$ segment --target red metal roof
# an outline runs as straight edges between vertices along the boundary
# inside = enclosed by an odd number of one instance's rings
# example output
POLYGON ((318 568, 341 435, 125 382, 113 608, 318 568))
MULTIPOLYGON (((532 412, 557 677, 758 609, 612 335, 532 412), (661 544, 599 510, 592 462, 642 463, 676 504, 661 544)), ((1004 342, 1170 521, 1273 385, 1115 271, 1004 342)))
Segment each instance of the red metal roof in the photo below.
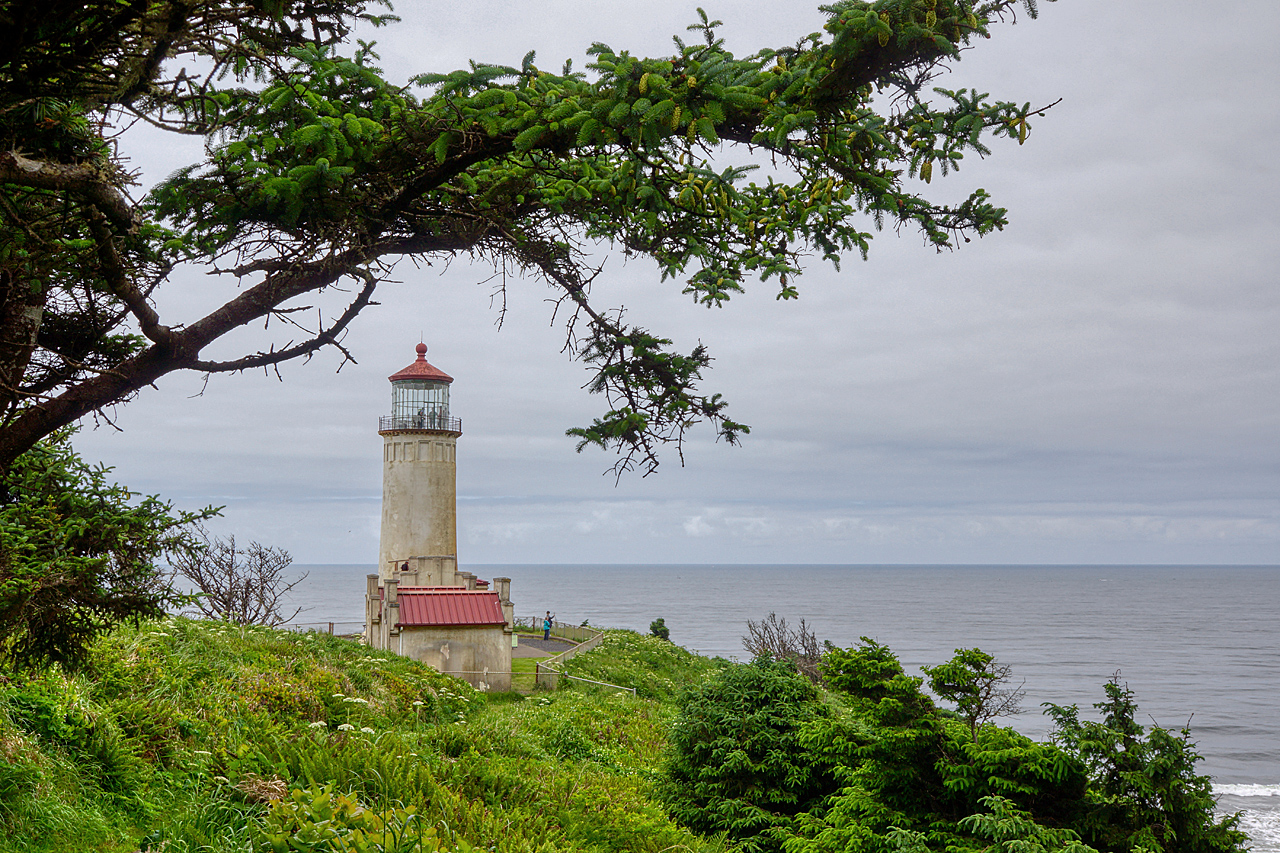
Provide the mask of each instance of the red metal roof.
POLYGON ((411 379, 436 381, 444 383, 451 383, 454 379, 426 361, 427 346, 423 343, 419 343, 416 348, 417 356, 416 361, 398 372, 388 377, 390 381, 406 380, 411 379))
POLYGON ((446 625, 467 626, 500 625, 505 623, 499 596, 497 592, 447 587, 409 587, 398 589, 397 598, 401 626, 437 626, 446 625))

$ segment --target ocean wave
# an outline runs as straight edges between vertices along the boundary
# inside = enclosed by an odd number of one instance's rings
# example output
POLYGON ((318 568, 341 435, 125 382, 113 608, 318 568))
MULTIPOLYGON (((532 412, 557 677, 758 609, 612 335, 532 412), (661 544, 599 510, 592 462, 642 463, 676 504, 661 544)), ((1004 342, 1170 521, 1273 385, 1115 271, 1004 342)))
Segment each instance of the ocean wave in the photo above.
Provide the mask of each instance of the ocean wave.
POLYGON ((1221 796, 1248 797, 1280 797, 1280 784, 1218 784, 1213 787, 1214 793, 1221 796))
POLYGON ((1239 814, 1238 828, 1249 836, 1251 853, 1280 853, 1280 784, 1219 784, 1214 786, 1214 792, 1219 798, 1217 811, 1219 815, 1239 814))
POLYGON ((1241 820, 1238 828, 1248 835, 1250 842, 1248 846, 1252 853, 1275 853, 1280 850, 1280 825, 1274 812, 1267 812, 1261 813, 1244 810, 1241 815, 1241 820))

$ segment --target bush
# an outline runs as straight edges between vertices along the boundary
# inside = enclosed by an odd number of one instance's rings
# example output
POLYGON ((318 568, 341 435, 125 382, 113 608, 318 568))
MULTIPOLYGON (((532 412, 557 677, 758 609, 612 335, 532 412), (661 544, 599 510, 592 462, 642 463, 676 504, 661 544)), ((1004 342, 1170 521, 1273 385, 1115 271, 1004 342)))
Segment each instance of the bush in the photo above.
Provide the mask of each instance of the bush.
POLYGON ((821 755, 807 748, 800 739, 801 726, 831 716, 831 709, 822 702, 818 689, 789 663, 761 658, 747 665, 735 665, 724 669, 716 679, 688 693, 672 731, 662 797, 672 818, 703 834, 723 833, 744 843, 744 849, 776 849, 768 831, 785 823, 785 816, 799 813, 836 789, 836 780, 821 755))
POLYGON ((70 448, 71 430, 63 430, 45 439, 18 458, 0 480, 0 660, 18 668, 39 669, 56 663, 69 671, 86 663, 92 642, 118 624, 160 616, 178 598, 154 563, 162 555, 180 553, 191 546, 187 525, 214 512, 211 508, 197 514, 173 512, 171 505, 152 497, 137 500, 138 495, 109 480, 110 469, 89 465, 70 448))
POLYGON ((1237 828, 1239 815, 1217 819, 1210 777, 1194 772, 1199 758, 1186 727, 1177 735, 1156 725, 1144 736, 1144 727, 1136 722, 1137 706, 1131 690, 1115 677, 1104 686, 1107 699, 1093 706, 1103 713, 1103 722, 1080 721, 1077 706, 1046 705, 1046 711, 1055 721, 1054 741, 1083 761, 1089 768, 1090 796, 1076 827, 1086 842, 1100 849, 1119 851, 1152 851, 1175 850, 1181 853, 1225 853, 1239 850, 1249 838, 1237 828))

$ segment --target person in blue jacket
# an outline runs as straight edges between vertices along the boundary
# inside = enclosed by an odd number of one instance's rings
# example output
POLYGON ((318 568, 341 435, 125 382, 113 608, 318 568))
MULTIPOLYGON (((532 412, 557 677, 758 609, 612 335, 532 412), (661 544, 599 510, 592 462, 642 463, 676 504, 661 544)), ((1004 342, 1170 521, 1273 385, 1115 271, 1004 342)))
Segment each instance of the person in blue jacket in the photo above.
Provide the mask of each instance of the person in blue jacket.
POLYGON ((554 616, 548 609, 543 622, 544 636, 544 640, 549 640, 550 632, 554 616))

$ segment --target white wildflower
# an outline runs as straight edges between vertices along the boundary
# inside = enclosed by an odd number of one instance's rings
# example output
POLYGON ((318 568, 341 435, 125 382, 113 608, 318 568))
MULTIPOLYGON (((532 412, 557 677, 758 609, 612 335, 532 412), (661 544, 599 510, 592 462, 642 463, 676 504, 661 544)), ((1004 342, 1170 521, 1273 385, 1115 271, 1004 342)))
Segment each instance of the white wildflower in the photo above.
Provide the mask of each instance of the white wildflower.
POLYGON ((326 721, 320 720, 309 724, 309 728, 317 729, 320 728, 326 728, 327 726, 326 721))
POLYGON ((356 728, 354 725, 347 723, 343 723, 336 728, 340 731, 352 731, 356 728))
POLYGON ((361 727, 360 731, 367 734, 375 734, 375 730, 373 728, 366 726, 361 727))

